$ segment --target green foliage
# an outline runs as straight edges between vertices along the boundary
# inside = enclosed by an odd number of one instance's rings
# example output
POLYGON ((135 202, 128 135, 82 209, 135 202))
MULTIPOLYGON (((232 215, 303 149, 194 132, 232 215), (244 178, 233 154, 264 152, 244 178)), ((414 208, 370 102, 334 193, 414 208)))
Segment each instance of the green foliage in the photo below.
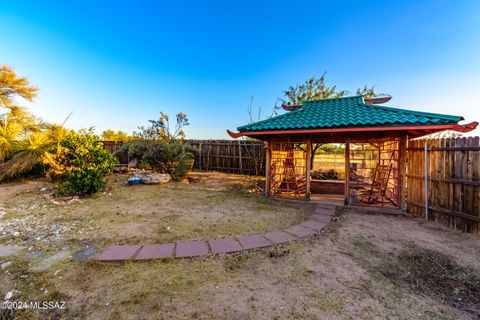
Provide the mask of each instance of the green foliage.
POLYGON ((115 154, 127 153, 130 159, 137 159, 141 164, 145 168, 175 175, 175 172, 179 164, 186 165, 187 160, 193 158, 198 151, 188 144, 183 144, 178 142, 172 143, 161 142, 156 140, 137 140, 135 141, 131 141, 123 145, 121 149, 115 154))
POLYGON ((106 129, 108 130, 103 131, 101 135, 101 137, 103 141, 116 141, 127 142, 134 139, 134 137, 130 136, 126 133, 120 130, 119 131, 115 131, 111 129, 106 129))
MULTIPOLYGON (((291 86, 288 90, 284 91, 285 98, 281 100, 284 105, 301 105, 304 101, 311 100, 319 100, 344 97, 349 95, 351 93, 346 90, 338 90, 336 85, 330 86, 326 84, 326 71, 318 79, 313 77, 307 80, 303 83, 295 86, 291 86)), ((358 95, 362 95, 366 98, 371 98, 377 95, 375 92, 374 87, 367 87, 366 85, 362 88, 357 89, 356 94, 358 95)))
POLYGON ((104 150, 99 138, 94 134, 92 129, 87 130, 83 129, 78 132, 71 131, 61 140, 55 153, 46 153, 42 158, 43 163, 49 166, 48 175, 59 180, 58 192, 61 194, 71 194, 90 195, 100 190, 105 184, 105 176, 111 172, 112 168, 116 163, 116 159, 108 152, 104 150))
POLYGON ((189 125, 189 121, 186 114, 181 112, 176 115, 176 122, 175 127, 171 131, 170 125, 169 116, 162 112, 160 112, 160 118, 157 120, 148 120, 151 125, 146 127, 142 126, 138 128, 139 130, 138 132, 134 132, 134 136, 135 136, 141 139, 150 140, 157 140, 161 142, 171 143, 176 142, 183 142, 185 138, 185 133, 183 130, 184 127, 189 125))
POLYGON ((38 89, 30 84, 26 78, 18 76, 13 69, 3 65, 0 69, 0 108, 0 129, 0 181, 16 177, 26 173, 35 167, 39 167, 41 156, 46 152, 54 150, 60 139, 68 132, 62 126, 46 124, 38 120, 25 108, 14 103, 20 98, 31 102, 35 98, 38 89))
POLYGON ((315 149, 320 151, 319 152, 323 153, 327 153, 334 154, 332 153, 339 154, 344 154, 345 152, 345 147, 341 145, 329 144, 322 144, 324 145, 319 145, 319 147, 315 149))

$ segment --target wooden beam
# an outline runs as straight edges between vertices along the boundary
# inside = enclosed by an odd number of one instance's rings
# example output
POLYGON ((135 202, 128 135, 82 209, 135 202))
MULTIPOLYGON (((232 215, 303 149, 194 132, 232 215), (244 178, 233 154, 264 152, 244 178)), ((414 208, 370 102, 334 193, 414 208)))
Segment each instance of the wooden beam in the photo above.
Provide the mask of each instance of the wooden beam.
POLYGON ((312 162, 311 164, 312 144, 312 140, 311 136, 310 136, 306 138, 306 194, 305 196, 306 200, 310 200, 311 184, 311 170, 312 162))
POLYGON ((406 197, 407 175, 407 142, 408 140, 406 135, 402 135, 400 138, 399 147, 399 198, 400 208, 402 211, 406 211, 406 197))
POLYGON ((266 157, 266 161, 265 172, 266 176, 265 181, 265 197, 270 197, 271 195, 270 184, 271 186, 270 178, 271 180, 271 144, 269 140, 265 141, 266 147, 265 153, 266 157))
POLYGON ((349 193, 350 187, 350 141, 348 138, 345 143, 345 192, 344 197, 345 195, 344 203, 345 205, 349 205, 350 201, 350 191, 349 193))

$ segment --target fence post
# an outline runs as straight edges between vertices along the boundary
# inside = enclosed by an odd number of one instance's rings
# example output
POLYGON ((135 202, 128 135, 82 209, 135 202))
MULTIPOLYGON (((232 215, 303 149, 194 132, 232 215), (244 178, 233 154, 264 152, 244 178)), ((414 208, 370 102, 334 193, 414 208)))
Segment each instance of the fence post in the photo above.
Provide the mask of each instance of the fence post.
POLYGON ((240 173, 243 173, 242 162, 242 157, 241 144, 241 140, 238 140, 239 157, 239 165, 240 173))
POLYGON ((202 168, 202 143, 199 143, 199 169, 201 172, 202 168))
POLYGON ((425 153, 424 158, 425 164, 424 162, 425 187, 425 220, 428 221, 428 146, 427 142, 425 142, 424 149, 424 153, 425 153))

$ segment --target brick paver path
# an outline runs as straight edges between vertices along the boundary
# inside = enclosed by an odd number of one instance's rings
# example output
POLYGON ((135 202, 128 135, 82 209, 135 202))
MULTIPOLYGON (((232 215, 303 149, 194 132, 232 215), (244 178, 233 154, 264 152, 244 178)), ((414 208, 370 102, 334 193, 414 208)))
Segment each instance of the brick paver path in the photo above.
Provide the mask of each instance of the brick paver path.
POLYGON ((202 239, 175 242, 177 243, 157 244, 133 245, 112 245, 96 256, 95 260, 107 262, 112 261, 139 260, 146 260, 176 258, 188 258, 224 254, 249 250, 257 249, 302 239, 308 238, 320 232, 330 221, 335 212, 336 206, 327 204, 321 203, 317 204, 314 212, 308 220, 281 230, 274 231, 263 234, 255 234, 242 236, 237 239, 231 237, 211 239, 207 241, 202 239))

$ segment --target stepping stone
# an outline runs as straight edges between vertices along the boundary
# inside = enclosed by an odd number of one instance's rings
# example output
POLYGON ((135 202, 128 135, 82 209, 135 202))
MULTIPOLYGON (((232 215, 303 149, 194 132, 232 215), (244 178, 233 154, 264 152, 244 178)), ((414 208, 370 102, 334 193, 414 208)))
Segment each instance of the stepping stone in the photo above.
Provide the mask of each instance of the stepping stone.
POLYGON ((238 241, 232 238, 221 238, 217 239, 209 240, 209 244, 213 254, 219 254, 235 252, 241 251, 244 249, 243 248, 238 241))
POLYGON ((271 242, 265 239, 265 238, 258 234, 253 234, 255 235, 249 235, 240 237, 239 240, 240 244, 246 249, 254 249, 259 248, 266 247, 271 245, 271 242))
POLYGON ((307 228, 318 231, 323 229, 327 224, 326 223, 322 223, 314 220, 308 220, 304 222, 297 225, 299 226, 307 228))
POLYGON ((279 244, 289 242, 294 240, 297 238, 290 234, 280 230, 276 230, 278 231, 269 232, 262 235, 270 241, 275 244, 279 244))
POLYGON ((96 253, 97 252, 97 248, 96 247, 92 245, 93 246, 88 246, 73 253, 71 260, 74 261, 79 261, 83 260, 96 253))
POLYGON ((25 249, 25 247, 21 246, 10 245, 4 246, 6 245, 0 245, 0 257, 5 257, 13 255, 25 249))
POLYGON ((315 234, 316 232, 315 230, 308 228, 303 227, 299 225, 295 225, 283 230, 285 231, 296 236, 300 238, 303 238, 311 236, 315 234))
POLYGON ((43 260, 37 265, 33 267, 32 266, 32 270, 37 271, 44 271, 48 269, 54 265, 56 263, 63 260, 68 257, 71 253, 71 251, 67 249, 59 252, 43 260))
POLYGON ((138 252, 142 245, 111 245, 104 251, 98 255, 97 255, 95 259, 101 261, 119 261, 132 259, 134 255, 138 252))
POLYGON ((42 251, 34 251, 36 252, 31 252, 27 253, 25 257, 28 259, 36 259, 42 257, 46 255, 46 252, 42 251))
POLYGON ((203 240, 195 240, 191 241, 182 241, 176 243, 176 251, 175 256, 176 258, 189 257, 205 256, 209 255, 209 249, 207 243, 203 240))
POLYGON ((314 213, 310 216, 309 220, 313 220, 318 222, 328 224, 331 220, 332 216, 323 215, 314 213))
POLYGON ((144 245, 134 260, 142 260, 163 259, 170 258, 172 257, 175 245, 174 243, 169 243, 165 244, 156 244, 144 245))
POLYGON ((334 209, 329 210, 331 209, 316 208, 315 210, 315 214, 330 216, 334 215, 335 211, 334 209))

